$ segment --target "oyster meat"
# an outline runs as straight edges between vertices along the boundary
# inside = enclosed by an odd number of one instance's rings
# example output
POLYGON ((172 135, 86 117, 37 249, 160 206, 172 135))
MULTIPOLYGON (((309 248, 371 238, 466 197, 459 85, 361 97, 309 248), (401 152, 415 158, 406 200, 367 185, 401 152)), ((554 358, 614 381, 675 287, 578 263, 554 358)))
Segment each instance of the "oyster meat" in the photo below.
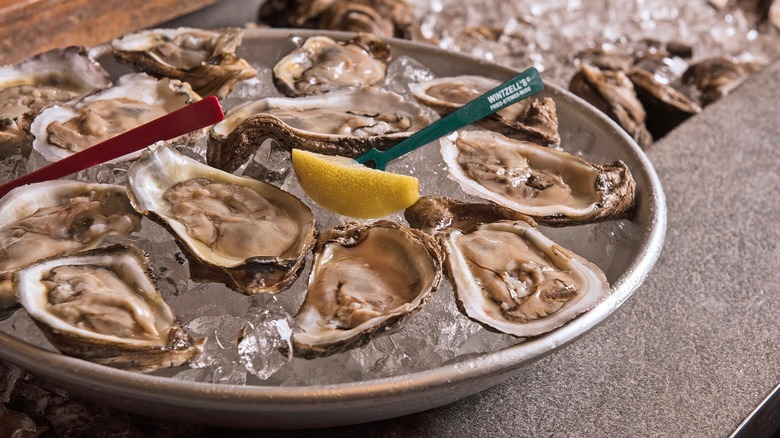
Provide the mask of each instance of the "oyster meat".
POLYGON ((115 245, 42 261, 21 270, 15 274, 16 291, 19 301, 54 346, 65 354, 121 369, 146 372, 183 364, 200 354, 200 342, 192 339, 180 326, 173 312, 163 299, 150 276, 151 268, 144 254, 133 247, 115 245))
POLYGON ((406 101, 398 94, 380 89, 366 88, 357 90, 341 90, 322 95, 297 98, 277 98, 271 97, 238 106, 229 111, 224 120, 214 125, 210 131, 207 149, 207 160, 210 165, 231 172, 248 160, 266 138, 272 138, 286 149, 299 148, 324 154, 356 157, 372 148, 385 149, 401 141, 428 124, 430 120, 416 103, 406 101))
POLYGON ((302 268, 305 256, 314 244, 316 230, 312 211, 296 197, 267 183, 226 173, 187 157, 164 145, 159 146, 142 156, 128 170, 128 193, 134 208, 164 226, 172 233, 190 261, 190 273, 193 280, 221 282, 243 294, 275 293, 289 286, 295 279, 302 268))
POLYGON ((109 235, 127 235, 140 229, 141 216, 130 205, 123 186, 80 182, 67 180, 58 180, 32 184, 14 189, 0 199, 0 279, 0 309, 9 308, 17 304, 10 279, 14 271, 43 259, 57 255, 71 253, 96 247, 109 235))
POLYGON ((496 206, 484 204, 469 204, 446 198, 424 197, 404 213, 411 224, 435 232, 446 255, 447 274, 454 287, 459 308, 466 316, 493 330, 523 338, 541 335, 559 327, 593 307, 608 294, 609 286, 604 274, 597 266, 555 243, 541 233, 528 218, 517 217, 516 213, 496 206), (444 218, 458 216, 459 220, 452 222, 444 218))
POLYGON ((433 238, 421 232, 390 221, 381 220, 370 224, 349 223, 324 232, 317 241, 315 256, 305 299, 295 319, 300 329, 292 337, 294 355, 306 358, 326 356, 364 345, 373 337, 400 327, 402 322, 420 310, 431 297, 441 281, 442 255, 433 238))
POLYGON ((0 66, 0 159, 18 153, 29 156, 32 140, 27 131, 32 118, 47 106, 68 101, 98 88, 103 88, 111 85, 109 74, 96 62, 89 57, 85 48, 78 45, 50 50, 34 56, 18 64, 12 65, 0 66))
POLYGON ((281 59, 273 68, 273 81, 280 92, 291 97, 319 94, 345 88, 357 88, 384 83, 387 64, 390 59, 390 47, 373 34, 362 33, 345 42, 338 42, 326 36, 316 36, 306 39, 302 46, 281 59))
MULTIPOLYGON (((509 106, 476 122, 476 124, 490 130, 494 130, 512 138, 531 141, 544 145, 560 145, 556 108, 554 100, 548 97, 541 100, 534 98, 527 99, 509 106)), ((432 108, 443 117, 499 85, 501 81, 481 76, 462 75, 464 76, 442 77, 419 83, 410 83, 409 88, 413 96, 422 103, 432 108)))
MULTIPOLYGON (((178 80, 165 79, 157 80, 143 73, 123 75, 114 86, 89 95, 75 102, 65 105, 49 107, 38 115, 31 125, 30 130, 34 137, 33 148, 43 156, 47 161, 54 162, 78 152, 168 113, 200 99, 189 85, 178 80)), ((185 136, 191 143, 203 132, 197 131, 179 138, 183 143, 185 136)), ((115 161, 133 159, 138 154, 130 154, 115 161)))
POLYGON ((121 62, 132 67, 137 71, 147 73, 159 78, 167 77, 189 83, 200 96, 213 95, 222 98, 228 95, 239 81, 255 77, 257 72, 247 61, 237 56, 236 51, 242 42, 243 30, 239 28, 216 29, 212 30, 181 27, 174 29, 151 29, 125 35, 110 42, 114 57, 121 62))
POLYGON ((596 165, 563 151, 545 147, 529 142, 511 139, 500 134, 487 131, 459 131, 441 139, 441 153, 448 168, 451 178, 458 182, 465 193, 488 200, 528 215, 542 223, 555 226, 579 224, 626 217, 632 214, 635 194, 635 183, 627 166, 620 161, 607 165, 596 165))

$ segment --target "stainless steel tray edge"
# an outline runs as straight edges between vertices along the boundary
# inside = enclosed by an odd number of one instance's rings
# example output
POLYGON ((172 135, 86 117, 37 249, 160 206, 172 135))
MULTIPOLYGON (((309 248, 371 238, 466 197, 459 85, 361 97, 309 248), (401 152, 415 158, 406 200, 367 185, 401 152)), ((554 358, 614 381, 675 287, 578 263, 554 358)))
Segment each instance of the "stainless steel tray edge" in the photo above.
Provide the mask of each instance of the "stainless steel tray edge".
MULTIPOLYGON (((399 376, 354 383, 303 387, 272 387, 217 385, 179 381, 167 378, 121 371, 50 352, 0 332, 0 357, 72 392, 126 410, 160 418, 232 427, 255 428, 287 428, 324 427, 359 423, 395 417, 444 405, 486 389, 520 372, 523 366, 538 360, 573 341, 602 322, 625 302, 645 280, 661 252, 666 230, 666 202, 660 182, 648 158, 616 124, 572 94, 555 87, 548 87, 548 92, 556 98, 568 101, 577 108, 582 122, 593 123, 628 145, 627 152, 634 165, 632 169, 641 193, 636 216, 651 223, 642 238, 638 257, 612 285, 612 292, 603 302, 571 323, 547 335, 480 357, 426 371, 399 376)), ((422 44, 391 39, 392 48, 413 57, 422 57, 442 70, 457 74, 485 68, 497 75, 513 76, 515 70, 422 44)), ((292 35, 328 34, 338 38, 350 35, 336 32, 255 29, 247 31, 245 39, 283 40, 292 35)))

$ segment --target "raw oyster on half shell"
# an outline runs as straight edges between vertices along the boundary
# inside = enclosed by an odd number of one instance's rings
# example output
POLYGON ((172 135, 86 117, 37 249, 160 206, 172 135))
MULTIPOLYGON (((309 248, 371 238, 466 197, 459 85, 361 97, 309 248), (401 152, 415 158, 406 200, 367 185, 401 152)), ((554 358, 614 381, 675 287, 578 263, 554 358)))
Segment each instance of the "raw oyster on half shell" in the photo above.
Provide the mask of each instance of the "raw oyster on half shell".
POLYGON ((305 256, 314 244, 316 228, 311 210, 295 196, 267 183, 221 171, 179 153, 167 146, 161 145, 141 156, 128 170, 128 194, 135 209, 161 224, 172 233, 190 262, 190 272, 192 280, 220 282, 235 290, 248 295, 261 292, 276 293, 290 285, 302 269, 305 256))
POLYGON ((85 48, 77 46, 50 50, 34 56, 14 65, 0 66, 0 158, 19 153, 25 156, 30 154, 32 139, 28 132, 32 118, 45 108, 54 104, 65 102, 88 93, 97 88, 104 88, 111 85, 109 74, 99 64, 89 57, 85 48))
POLYGON ((12 273, 18 269, 52 256, 73 253, 99 246, 105 237, 111 235, 127 235, 140 229, 141 217, 130 204, 123 186, 91 183, 67 180, 57 180, 32 184, 17 188, 11 191, 0 200, 0 272, 0 309, 13 307, 16 303, 11 282, 12 273))
POLYGON ((433 238, 419 231, 390 221, 381 220, 370 224, 349 223, 323 232, 315 248, 315 256, 305 299, 295 319, 300 329, 292 337, 294 355, 306 358, 326 356, 364 345, 372 338, 400 327, 403 322, 421 309, 431 297, 441 281, 442 256, 433 238))
POLYGON ((632 214, 635 195, 635 183, 627 166, 621 161, 606 165, 595 165, 566 152, 541 146, 534 143, 511 139, 497 133, 486 131, 459 131, 440 140, 442 155, 450 173, 451 178, 458 182, 465 193, 491 201, 533 217, 536 221, 553 226, 580 224, 619 218, 632 214))
POLYGON ((509 209, 489 204, 470 204, 446 198, 424 197, 404 213, 411 225, 435 234, 446 255, 447 274, 454 287, 459 308, 466 316, 493 330, 523 338, 541 335, 559 327, 593 307, 609 293, 609 285, 603 272, 595 265, 555 243, 541 233, 530 220, 509 209))
POLYGON ((273 81, 280 92, 291 97, 320 94, 346 88, 360 88, 384 83, 387 65, 390 59, 390 47, 373 34, 362 33, 345 42, 338 42, 328 37, 316 36, 308 38, 300 47, 281 59, 273 68, 273 81))
POLYGON ((146 372, 183 364, 199 354, 201 342, 193 340, 180 326, 172 310, 164 301, 150 275, 150 264, 145 255, 135 248, 116 245, 67 256, 48 259, 22 269, 15 274, 16 291, 19 301, 54 346, 65 354, 121 369, 146 372))
POLYGON ((287 150, 298 148, 323 154, 356 157, 372 148, 385 149, 403 140, 428 124, 430 120, 416 103, 405 101, 401 95, 381 89, 365 88, 357 90, 341 90, 322 95, 297 98, 281 98, 271 97, 243 104, 230 110, 223 121, 214 125, 210 131, 207 149, 207 160, 210 165, 231 172, 248 160, 266 138, 272 138, 287 150))
MULTIPOLYGON (((54 162, 95 145, 110 138, 150 121, 200 99, 189 85, 180 81, 165 78, 158 81, 144 73, 122 75, 113 87, 104 89, 71 103, 49 107, 38 115, 31 125, 30 130, 34 137, 33 148, 43 156, 47 161, 54 162)), ((205 131, 199 130, 178 138, 180 142, 192 142, 205 131)), ((138 154, 130 154, 113 161, 117 162, 134 158, 138 154)))
MULTIPOLYGON (((509 106, 476 122, 478 126, 499 132, 511 138, 532 141, 547 146, 560 145, 560 139, 555 101, 550 98, 539 99, 530 98, 509 106)), ((501 84, 498 80, 481 76, 464 75, 451 77, 442 77, 419 83, 410 83, 409 88, 413 96, 419 101, 437 111, 440 115, 445 116, 501 84)))
POLYGON ((189 83, 196 92, 202 96, 213 95, 222 98, 228 95, 239 81, 255 77, 257 72, 247 61, 237 56, 236 51, 242 42, 243 30, 239 28, 216 29, 212 30, 181 27, 174 29, 151 29, 125 35, 112 41, 111 46, 115 58, 140 72, 144 72, 159 78, 167 77, 189 83))

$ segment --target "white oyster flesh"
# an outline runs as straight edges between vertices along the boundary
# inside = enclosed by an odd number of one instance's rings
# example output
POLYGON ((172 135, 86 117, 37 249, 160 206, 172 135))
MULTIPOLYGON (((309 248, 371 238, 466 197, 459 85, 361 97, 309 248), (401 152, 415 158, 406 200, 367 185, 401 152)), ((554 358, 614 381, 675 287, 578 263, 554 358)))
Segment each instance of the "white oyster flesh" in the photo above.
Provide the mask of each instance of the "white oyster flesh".
POLYGON ((328 37, 316 36, 308 38, 302 46, 281 59, 273 68, 274 79, 281 91, 290 96, 321 94, 344 88, 362 87, 378 84, 384 81, 386 72, 387 60, 376 56, 369 50, 372 45, 383 44, 375 37, 360 33, 358 37, 346 42, 338 42, 328 37))
POLYGON ((440 140, 442 157, 447 165, 451 178, 458 182, 465 193, 483 198, 528 215, 541 222, 559 225, 579 223, 625 216, 633 206, 635 184, 626 166, 621 162, 600 166, 589 163, 576 156, 526 141, 511 139, 499 134, 487 131, 459 131, 440 140))
POLYGON ((310 134, 336 138, 348 136, 361 138, 397 134, 407 135, 428 124, 429 119, 423 115, 420 107, 413 103, 404 101, 403 97, 395 93, 379 89, 338 90, 323 96, 314 96, 298 98, 268 98, 243 104, 231 110, 222 121, 213 127, 213 135, 226 136, 248 118, 258 114, 265 114, 275 117, 291 129, 303 135, 310 134))
POLYGON ((214 95, 220 98, 227 96, 238 82, 255 76, 256 72, 247 61, 236 56, 236 51, 241 44, 243 29, 239 28, 203 29, 181 27, 149 29, 128 34, 112 41, 111 46, 115 59, 132 67, 137 71, 145 72, 160 78, 167 77, 181 80, 190 84, 196 92, 202 95, 214 95))
POLYGON ((190 28, 179 28, 175 29, 154 29, 125 35, 112 41, 111 45, 114 50, 130 52, 144 52, 160 63, 172 67, 186 69, 194 68, 207 61, 213 54, 214 41, 220 34, 210 30, 190 28))
POLYGON ((448 270, 453 281, 460 306, 468 317, 498 331, 520 337, 538 336, 561 326, 580 314, 592 308, 608 294, 609 286, 605 276, 598 267, 556 244, 532 226, 522 221, 501 221, 480 225, 475 231, 465 234, 457 229, 451 232, 441 241, 447 256, 448 270))
POLYGON ((15 65, 0 66, 0 156, 4 157, 16 153, 28 154, 31 139, 27 139, 18 119, 26 114, 32 116, 50 105, 68 101, 96 89, 110 86, 111 82, 108 73, 96 62, 88 56, 85 48, 76 46, 54 49, 29 58, 15 65))
POLYGON ((308 207, 292 195, 264 182, 229 174, 187 157, 162 144, 134 163, 128 171, 128 191, 135 209, 163 224, 172 232, 192 262, 214 271, 215 281, 222 281, 244 293, 277 292, 293 281, 307 251, 313 244, 315 229, 313 216, 308 207))
POLYGON ((99 184, 64 180, 38 183, 11 190, 0 202, 0 301, 0 308, 9 306, 15 302, 10 282, 11 273, 15 270, 51 256, 71 253, 98 246, 107 235, 126 235, 140 229, 140 215, 132 209, 123 186, 99 184))
POLYGON ((399 327, 402 322, 416 312, 429 300, 441 279, 441 258, 434 242, 429 236, 388 221, 379 221, 371 225, 351 224, 325 232, 318 245, 305 299, 295 319, 301 330, 293 335, 294 355, 309 358, 333 354, 363 345, 374 336, 399 327))
MULTIPOLYGON (((43 156, 47 161, 54 162, 95 145, 110 138, 171 112, 199 99, 187 83, 168 79, 157 80, 145 74, 129 74, 120 77, 115 86, 90 95, 70 105, 53 106, 43 111, 31 124, 30 130, 34 137, 33 148, 43 156)), ((115 161, 129 160, 138 154, 132 154, 115 161)))
POLYGON ((149 268, 148 262, 138 250, 120 246, 115 246, 47 260, 20 270, 16 275, 16 288, 19 302, 42 329, 53 345, 66 354, 121 368, 144 371, 183 364, 199 352, 197 344, 182 331, 173 312, 163 299, 147 272, 149 268))

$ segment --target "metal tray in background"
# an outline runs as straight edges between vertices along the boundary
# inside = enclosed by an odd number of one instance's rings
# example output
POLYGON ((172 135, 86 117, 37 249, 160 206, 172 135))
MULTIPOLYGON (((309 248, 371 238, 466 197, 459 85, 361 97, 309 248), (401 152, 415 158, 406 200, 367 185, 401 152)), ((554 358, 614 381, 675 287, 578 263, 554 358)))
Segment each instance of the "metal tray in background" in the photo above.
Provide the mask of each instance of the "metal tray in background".
MULTIPOLYGON (((180 381, 164 377, 122 371, 69 357, 31 345, 0 331, 0 357, 77 394, 129 411, 166 419, 235 427, 274 428, 324 427, 359 423, 399 416, 444 405, 486 389, 521 371, 522 367, 563 347, 602 322, 628 299, 641 284, 652 268, 662 248, 666 226, 666 205, 660 182, 649 160, 625 132, 598 111, 567 91, 549 85, 542 95, 551 97, 556 101, 560 126, 590 133, 597 154, 625 161, 637 182, 638 207, 632 222, 640 229, 641 237, 632 248, 626 248, 618 271, 608 275, 612 287, 610 295, 593 309, 566 325, 546 335, 500 350, 452 364, 400 376, 343 384, 294 387, 272 387, 221 385, 180 381)), ((519 72, 514 70, 429 46, 401 40, 390 40, 394 56, 406 55, 418 60, 438 75, 478 74, 505 80, 519 72)), ((291 35, 304 36, 322 33, 341 40, 350 34, 320 31, 251 29, 246 31, 240 54, 246 58, 269 65, 292 50, 291 35)))

